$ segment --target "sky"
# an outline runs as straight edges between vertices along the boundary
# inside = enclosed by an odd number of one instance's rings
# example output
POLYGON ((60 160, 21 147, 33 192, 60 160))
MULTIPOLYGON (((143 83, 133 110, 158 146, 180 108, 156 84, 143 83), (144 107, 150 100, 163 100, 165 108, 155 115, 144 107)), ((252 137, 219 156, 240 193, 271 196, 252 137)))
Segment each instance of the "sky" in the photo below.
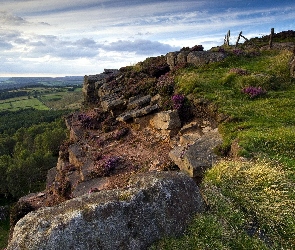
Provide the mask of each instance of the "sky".
POLYGON ((56 76, 97 74, 103 72, 104 68, 110 69, 133 65, 147 57, 163 55, 169 52, 178 50, 184 47, 191 47, 201 44, 207 50, 212 47, 222 45, 227 31, 231 31, 231 44, 235 44, 238 35, 241 30, 246 38, 268 35, 272 27, 277 32, 295 29, 295 0, 287 0, 186 0, 182 1, 170 0, 147 0, 143 1, 137 0, 122 1, 118 0, 0 0, 0 77, 15 76, 56 76))

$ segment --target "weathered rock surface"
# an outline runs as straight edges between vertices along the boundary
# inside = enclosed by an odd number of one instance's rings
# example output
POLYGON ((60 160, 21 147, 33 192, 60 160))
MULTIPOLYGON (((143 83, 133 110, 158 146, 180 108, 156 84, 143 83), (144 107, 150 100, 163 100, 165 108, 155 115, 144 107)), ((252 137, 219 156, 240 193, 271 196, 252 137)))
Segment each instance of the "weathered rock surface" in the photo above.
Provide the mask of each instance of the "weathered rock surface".
POLYGON ((187 174, 192 177, 202 177, 206 169, 212 166, 213 163, 217 160, 217 156, 214 154, 213 149, 222 143, 222 140, 217 130, 210 131, 206 133, 195 141, 192 145, 189 144, 185 146, 178 146, 171 150, 169 154, 170 157, 181 170, 187 174))
POLYGON ((132 118, 136 118, 144 116, 149 114, 157 110, 158 110, 159 106, 156 104, 154 105, 149 105, 142 108, 129 111, 123 113, 116 118, 118 121, 122 121, 124 122, 132 118))
POLYGON ((204 204, 198 188, 194 181, 182 173, 174 172, 152 172, 134 176, 130 183, 130 188, 122 190, 107 190, 74 198, 55 207, 48 207, 29 213, 17 223, 14 229, 13 237, 7 249, 11 250, 24 249, 47 249, 81 249, 85 250, 106 249, 145 249, 155 241, 163 237, 180 235, 184 230, 189 220, 197 212, 204 211, 204 204))
POLYGON ((224 60, 225 56, 225 54, 221 52, 201 51, 192 51, 190 52, 186 51, 182 51, 180 52, 170 52, 166 55, 167 63, 170 67, 172 69, 176 66, 180 64, 189 63, 199 66, 210 63, 211 62, 216 62, 224 60))
POLYGON ((213 62, 216 62, 224 60, 225 56, 225 54, 221 52, 217 52, 199 51, 193 51, 195 52, 190 52, 187 57, 187 62, 190 63, 195 64, 193 65, 199 66, 213 62))
POLYGON ((197 101, 191 100, 191 112, 187 119, 180 118, 177 110, 164 111, 163 98, 157 88, 157 78, 169 71, 168 60, 175 66, 186 62, 205 63, 222 59, 222 55, 200 51, 184 51, 169 53, 170 57, 163 58, 155 65, 141 64, 142 72, 133 72, 126 68, 118 70, 106 70, 101 74, 85 77, 83 87, 85 110, 78 111, 66 117, 66 125, 70 132, 70 139, 61 146, 58 164, 48 172, 46 188, 44 192, 24 197, 15 212, 15 219, 11 225, 11 231, 19 219, 28 213, 34 211, 21 220, 15 230, 15 235, 8 249, 144 249, 154 241, 164 236, 178 235, 183 229, 193 213, 202 210, 203 204, 197 188, 190 178, 183 174, 162 172, 154 173, 154 171, 175 170, 175 163, 184 172, 193 177, 202 175, 205 168, 210 166, 215 158, 212 154, 212 149, 219 141, 214 133, 209 135, 211 128, 216 128, 216 108, 209 109, 209 104, 204 100, 197 101))
POLYGON ((93 103, 97 101, 98 99, 98 90, 105 82, 108 77, 114 77, 118 74, 118 70, 116 69, 105 69, 103 73, 95 75, 91 75, 87 76, 84 77, 84 82, 82 92, 83 90, 84 99, 86 103, 93 103))
POLYGON ((177 129, 181 127, 181 122, 177 110, 168 110, 170 111, 165 111, 157 113, 151 120, 150 123, 154 128, 159 129, 166 130, 170 130, 177 129))

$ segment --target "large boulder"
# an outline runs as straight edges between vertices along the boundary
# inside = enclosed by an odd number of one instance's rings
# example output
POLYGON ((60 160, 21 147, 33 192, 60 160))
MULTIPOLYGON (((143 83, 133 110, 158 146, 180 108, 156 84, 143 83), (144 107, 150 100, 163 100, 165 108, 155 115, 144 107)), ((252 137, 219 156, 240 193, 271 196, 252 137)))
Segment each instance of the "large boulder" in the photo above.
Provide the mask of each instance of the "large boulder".
POLYGON ((176 172, 151 172, 134 176, 130 183, 130 188, 119 190, 108 190, 91 193, 72 199, 55 207, 42 208, 27 215, 18 221, 14 229, 13 236, 7 248, 8 250, 27 249, 47 249, 77 249, 90 250, 101 249, 145 249, 157 240, 163 237, 177 236, 181 234, 194 214, 204 211, 204 203, 197 186, 193 180, 182 173, 176 172))
POLYGON ((214 163, 218 160, 218 156, 214 152, 214 148, 222 143, 222 139, 217 129, 206 133, 201 137, 198 135, 194 143, 183 146, 176 146, 170 151, 169 156, 174 163, 180 168, 180 170, 187 174, 191 177, 202 177, 207 169, 211 167, 213 163, 214 163))
POLYGON ((197 66, 199 66, 213 62, 216 62, 224 60, 225 56, 225 54, 221 52, 217 52, 201 51, 192 51, 194 52, 190 52, 187 57, 187 62, 193 64, 197 66))
POLYGON ((170 130, 179 129, 181 126, 181 122, 177 110, 168 110, 170 111, 165 111, 157 113, 151 120, 150 123, 154 128, 164 130, 170 130))

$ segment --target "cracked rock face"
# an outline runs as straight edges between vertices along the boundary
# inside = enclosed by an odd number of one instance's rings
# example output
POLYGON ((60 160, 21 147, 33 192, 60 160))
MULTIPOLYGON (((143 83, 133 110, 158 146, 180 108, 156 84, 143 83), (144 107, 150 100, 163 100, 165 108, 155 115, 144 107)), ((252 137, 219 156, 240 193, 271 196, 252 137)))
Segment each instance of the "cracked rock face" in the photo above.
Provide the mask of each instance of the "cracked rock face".
POLYGON ((194 143, 183 146, 178 146, 171 150, 169 154, 170 157, 181 170, 186 173, 191 177, 202 177, 206 169, 210 168, 214 162, 218 159, 217 155, 214 152, 214 148, 222 143, 222 139, 219 134, 217 129, 216 131, 211 131, 206 133, 202 136, 197 139, 194 143))
POLYGON ((43 208, 37 211, 29 213, 16 224, 12 239, 7 249, 11 250, 22 249, 84 249, 145 249, 155 241, 166 236, 178 236, 183 232, 188 222, 195 213, 204 211, 205 206, 197 186, 193 180, 182 173, 174 172, 151 172, 134 176, 130 181, 130 187, 126 189, 109 190, 88 194, 62 203, 58 206, 43 208))

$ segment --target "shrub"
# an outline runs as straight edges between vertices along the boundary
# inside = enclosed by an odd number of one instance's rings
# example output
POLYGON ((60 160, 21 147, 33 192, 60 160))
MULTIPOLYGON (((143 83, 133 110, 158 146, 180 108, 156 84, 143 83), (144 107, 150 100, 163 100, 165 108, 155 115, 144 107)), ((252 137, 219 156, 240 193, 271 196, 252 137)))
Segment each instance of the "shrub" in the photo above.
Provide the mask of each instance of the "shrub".
POLYGON ((107 175, 108 176, 111 172, 112 171, 117 167, 120 160, 120 158, 116 156, 112 156, 105 159, 104 169, 105 175, 107 175))
POLYGON ((152 57, 148 58, 144 61, 141 64, 142 71, 150 76, 155 77, 157 78, 166 73, 169 72, 170 69, 168 64, 167 64, 165 56, 159 56, 157 57, 152 57))
POLYGON ((97 128, 98 125, 97 120, 96 114, 89 112, 91 113, 82 113, 78 115, 78 121, 80 121, 82 127, 86 129, 93 129, 97 128))
POLYGON ((185 98, 184 96, 180 94, 177 94, 172 96, 173 108, 174 109, 178 110, 182 108, 185 98))
POLYGON ((159 94, 163 96, 171 96, 173 93, 174 92, 175 80, 173 75, 169 73, 165 73, 167 74, 161 76, 158 78, 157 87, 159 94))
POLYGON ((92 178, 103 177, 110 176, 111 172, 117 168, 120 161, 120 157, 114 156, 107 156, 109 157, 104 157, 100 159, 95 163, 94 167, 94 171, 92 171, 90 175, 91 175, 92 178))
POLYGON ((235 49, 232 51, 234 55, 239 56, 240 56, 244 55, 244 51, 240 49, 235 49))
POLYGON ((244 88, 243 87, 242 92, 247 95, 251 98, 255 98, 266 94, 266 91, 260 87, 257 87, 249 86, 244 88))

